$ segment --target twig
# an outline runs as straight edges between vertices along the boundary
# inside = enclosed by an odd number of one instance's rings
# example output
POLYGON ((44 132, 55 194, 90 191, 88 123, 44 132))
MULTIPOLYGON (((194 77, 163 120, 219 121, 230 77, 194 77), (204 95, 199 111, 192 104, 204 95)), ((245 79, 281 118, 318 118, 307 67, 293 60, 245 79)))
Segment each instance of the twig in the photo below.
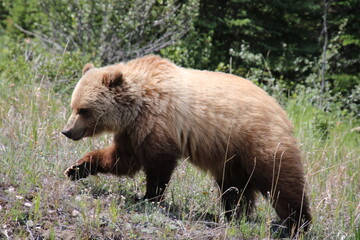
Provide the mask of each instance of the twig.
POLYGON ((8 236, 8 231, 6 230, 1 230, 1 233, 7 238, 5 239, 10 239, 9 234, 8 236))
POLYGON ((32 240, 35 239, 33 235, 29 225, 29 220, 26 224, 26 230, 29 234, 30 236, 28 237, 32 240))
POLYGON ((50 40, 49 38, 41 36, 42 35, 23 29, 22 27, 15 23, 14 26, 19 30, 24 33, 35 37, 39 39, 44 42, 52 44, 56 49, 60 51, 61 50, 63 49, 60 45, 55 42, 50 40))

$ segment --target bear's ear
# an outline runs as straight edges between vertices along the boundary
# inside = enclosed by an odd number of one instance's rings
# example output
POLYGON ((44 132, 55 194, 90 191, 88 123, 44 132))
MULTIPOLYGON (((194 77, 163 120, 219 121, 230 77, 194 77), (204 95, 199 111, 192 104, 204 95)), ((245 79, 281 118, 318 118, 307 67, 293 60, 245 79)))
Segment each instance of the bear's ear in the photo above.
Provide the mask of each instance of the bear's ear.
POLYGON ((82 73, 83 75, 89 70, 95 67, 94 66, 92 63, 87 63, 83 68, 82 73))
POLYGON ((115 87, 121 85, 123 81, 123 74, 119 71, 114 71, 116 72, 109 73, 105 73, 103 76, 102 81, 103 85, 107 86, 109 88, 115 87))

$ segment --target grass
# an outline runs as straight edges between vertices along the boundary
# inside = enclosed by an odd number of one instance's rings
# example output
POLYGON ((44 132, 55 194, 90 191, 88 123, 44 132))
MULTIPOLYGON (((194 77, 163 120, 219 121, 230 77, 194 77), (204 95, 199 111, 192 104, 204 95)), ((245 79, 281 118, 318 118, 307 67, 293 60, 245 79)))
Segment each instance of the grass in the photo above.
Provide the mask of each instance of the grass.
MULTIPOLYGON (((155 204, 136 200, 145 193, 144 174, 138 174, 134 179, 113 177, 108 175, 88 178, 75 183, 65 179, 62 172, 88 151, 107 145, 111 140, 111 135, 74 143, 61 136, 60 131, 65 123, 69 114, 69 92, 59 89, 62 83, 69 90, 75 80, 67 80, 69 65, 73 66, 72 61, 79 61, 68 56, 52 59, 41 53, 34 53, 33 59, 39 59, 35 62, 19 57, 15 60, 11 58, 7 59, 9 68, 3 67, 0 73, 0 118, 0 239, 140 239, 265 239, 273 237, 269 230, 271 221, 275 219, 274 212, 265 199, 260 197, 254 217, 254 221, 235 220, 228 222, 224 220, 217 187, 210 177, 191 166, 186 160, 180 161, 177 169, 166 192, 164 204, 155 204), (57 78, 43 69, 53 69, 57 78), (16 79, 12 79, 12 72, 16 72, 16 79), (15 65, 13 61, 17 61, 20 65, 15 65)), ((326 113, 312 106, 306 96, 299 95, 296 99, 290 99, 286 104, 286 109, 295 126, 295 133, 301 145, 311 205, 314 221, 310 231, 302 239, 359 239, 360 205, 360 134, 350 130, 360 124, 358 120, 349 116, 326 113)))

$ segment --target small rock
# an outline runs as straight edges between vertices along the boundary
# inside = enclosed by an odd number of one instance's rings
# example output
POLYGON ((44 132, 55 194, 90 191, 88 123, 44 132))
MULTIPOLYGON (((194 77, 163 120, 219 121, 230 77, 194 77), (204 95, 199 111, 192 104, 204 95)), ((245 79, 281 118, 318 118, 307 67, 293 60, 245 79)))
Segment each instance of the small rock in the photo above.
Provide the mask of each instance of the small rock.
POLYGON ((72 216, 75 217, 79 216, 80 214, 81 213, 77 210, 73 210, 72 212, 72 216))
POLYGON ((33 227, 34 226, 34 222, 32 220, 28 220, 26 223, 27 226, 29 227, 33 227))
POLYGON ((75 199, 77 201, 81 201, 82 199, 82 197, 80 196, 76 196, 75 199))
POLYGON ((10 193, 11 193, 15 192, 15 188, 11 186, 6 190, 6 191, 10 193))
POLYGON ((152 229, 148 228, 145 228, 141 229, 141 232, 149 234, 151 234, 155 231, 152 229))

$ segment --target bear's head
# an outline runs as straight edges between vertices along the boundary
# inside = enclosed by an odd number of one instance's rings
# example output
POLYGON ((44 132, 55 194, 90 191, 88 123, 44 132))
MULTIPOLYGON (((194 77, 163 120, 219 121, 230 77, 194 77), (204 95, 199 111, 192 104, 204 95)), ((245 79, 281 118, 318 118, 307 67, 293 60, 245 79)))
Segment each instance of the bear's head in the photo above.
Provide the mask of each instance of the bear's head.
POLYGON ((85 137, 89 137, 97 135, 104 132, 122 132, 137 116, 140 103, 139 102, 138 92, 136 85, 127 83, 124 79, 124 75, 122 71, 123 64, 114 65, 102 68, 96 68, 91 64, 86 64, 83 69, 83 73, 82 77, 77 84, 72 95, 71 103, 72 113, 67 123, 62 132, 67 137, 73 140, 79 140, 85 137))

